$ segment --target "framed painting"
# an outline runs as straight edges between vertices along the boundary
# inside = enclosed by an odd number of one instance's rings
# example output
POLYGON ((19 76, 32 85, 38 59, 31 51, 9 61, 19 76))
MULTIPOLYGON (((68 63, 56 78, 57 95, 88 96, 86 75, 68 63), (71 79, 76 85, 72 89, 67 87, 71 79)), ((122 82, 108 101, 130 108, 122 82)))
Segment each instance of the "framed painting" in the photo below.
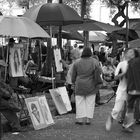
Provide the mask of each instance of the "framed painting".
POLYGON ((42 112, 42 114, 44 118, 45 122, 47 125, 48 126, 54 124, 54 121, 51 114, 47 101, 45 95, 41 95, 43 96, 39 96, 39 101, 42 112))
POLYGON ((47 127, 47 125, 43 116, 39 101, 39 98, 37 97, 30 97, 32 98, 27 98, 26 97, 25 102, 27 106, 27 110, 28 109, 31 120, 33 124, 35 130, 37 130, 47 127))
POLYGON ((61 58, 61 53, 59 48, 54 48, 54 56, 55 60, 56 70, 58 72, 62 72, 63 70, 62 63, 60 62, 61 58))
POLYGON ((69 110, 70 112, 72 108, 71 105, 68 95, 66 88, 67 87, 57 87, 59 88, 51 89, 49 91, 51 95, 57 110, 59 114, 64 114, 68 112, 69 110))
POLYGON ((22 63, 21 54, 20 48, 19 48, 16 46, 12 47, 14 48, 10 48, 10 55, 9 60, 10 58, 9 62, 10 62, 11 76, 14 77, 20 77, 24 75, 23 72, 23 67, 22 63))

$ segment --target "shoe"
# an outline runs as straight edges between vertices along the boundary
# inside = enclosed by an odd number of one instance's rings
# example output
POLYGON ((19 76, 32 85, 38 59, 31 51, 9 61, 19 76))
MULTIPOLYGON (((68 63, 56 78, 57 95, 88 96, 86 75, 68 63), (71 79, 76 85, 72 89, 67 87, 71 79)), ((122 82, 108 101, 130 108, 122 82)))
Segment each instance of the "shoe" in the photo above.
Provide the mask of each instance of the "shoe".
POLYGON ((124 120, 123 121, 122 119, 118 121, 119 124, 123 124, 124 120))
POLYGON ((90 119, 91 118, 87 118, 85 123, 86 125, 90 125, 91 124, 90 119))
POLYGON ((136 120, 135 122, 136 124, 140 124, 140 120, 136 120))
POLYGON ((81 122, 77 122, 79 121, 75 122, 75 124, 82 125, 85 123, 81 122))
POLYGON ((106 130, 109 131, 111 130, 112 122, 113 124, 113 119, 111 115, 110 115, 107 120, 106 123, 106 130))
POLYGON ((12 132, 26 132, 28 130, 25 128, 20 127, 22 128, 12 128, 12 132))
POLYGON ((89 125, 91 124, 91 122, 87 122, 84 124, 89 125))
POLYGON ((123 131, 127 133, 133 133, 133 129, 129 127, 127 128, 123 127, 123 131))

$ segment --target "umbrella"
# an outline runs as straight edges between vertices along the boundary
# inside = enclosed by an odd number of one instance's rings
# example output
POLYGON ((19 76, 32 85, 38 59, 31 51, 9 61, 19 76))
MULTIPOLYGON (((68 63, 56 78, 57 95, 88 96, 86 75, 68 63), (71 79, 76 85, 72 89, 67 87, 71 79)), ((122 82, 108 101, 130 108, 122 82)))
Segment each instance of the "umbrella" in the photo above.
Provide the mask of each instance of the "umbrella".
POLYGON ((45 38, 49 38, 49 36, 45 30, 44 30, 37 24, 31 20, 25 17, 21 17, 7 16, 0 16, 0 36, 4 36, 17 37, 22 37, 33 38, 38 37, 45 38))
MULTIPOLYGON (((74 31, 76 32, 61 31, 63 32, 61 34, 63 39, 74 40, 84 41, 83 40, 83 39, 82 35, 78 32, 74 31)), ((58 37, 58 33, 53 33, 56 38, 58 37)))
POLYGON ((23 16, 27 17, 33 20, 39 24, 39 25, 43 27, 47 25, 56 25, 56 26, 60 25, 63 26, 61 25, 75 24, 82 23, 82 19, 81 18, 77 13, 75 10, 64 4, 56 3, 46 3, 44 4, 39 5, 35 6, 34 6, 28 10, 27 11, 23 16))
POLYGON ((87 20, 84 20, 84 22, 80 24, 74 24, 68 25, 63 27, 63 30, 68 30, 77 31, 79 30, 84 31, 82 30, 87 31, 105 31, 109 33, 115 30, 119 30, 122 29, 122 28, 115 26, 105 23, 94 20, 89 19, 85 19, 87 20))
POLYGON ((137 40, 129 41, 128 43, 130 48, 140 48, 140 39, 135 39, 137 40))
MULTIPOLYGON (((60 26, 59 29, 59 33, 58 44, 60 48, 62 48, 61 35, 61 27, 62 25, 75 24, 82 23, 82 19, 81 18, 77 13, 77 12, 68 6, 63 4, 57 3, 44 3, 46 4, 42 4, 34 6, 28 10, 27 10, 23 16, 27 17, 33 20, 37 23, 42 27, 45 29, 46 29, 46 26, 56 26, 60 26)), ((52 69, 52 64, 51 66, 52 58, 51 54, 52 53, 48 53, 48 56, 46 62, 47 65, 45 65, 45 73, 51 74, 50 73, 50 72, 52 69)), ((50 27, 50 34, 52 37, 52 28, 50 27)), ((47 47, 48 51, 49 52, 51 51, 51 47, 47 47)))
MULTIPOLYGON (((117 39, 120 40, 126 40, 126 28, 123 29, 119 30, 117 30, 112 32, 111 35, 116 36, 117 39)), ((129 31, 128 38, 129 41, 134 40, 139 38, 139 37, 138 33, 134 30, 133 29, 129 29, 128 33, 129 31)))
POLYGON ((106 40, 107 36, 101 32, 97 32, 91 31, 89 33, 89 41, 92 42, 104 42, 106 40))

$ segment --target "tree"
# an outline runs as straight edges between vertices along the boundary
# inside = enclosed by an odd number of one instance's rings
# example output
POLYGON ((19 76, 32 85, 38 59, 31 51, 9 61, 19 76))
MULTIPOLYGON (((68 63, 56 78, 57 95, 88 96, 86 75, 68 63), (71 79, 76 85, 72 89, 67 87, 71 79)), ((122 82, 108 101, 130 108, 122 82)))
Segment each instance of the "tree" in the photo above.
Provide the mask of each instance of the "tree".
MULTIPOLYGON (((77 11, 78 11, 79 14, 81 14, 81 4, 82 0, 63 0, 63 4, 64 3, 68 5, 77 11)), ((86 14, 84 14, 88 17, 89 17, 91 9, 90 7, 91 5, 94 1, 95 0, 85 0, 86 2, 86 14)))
MULTIPOLYGON (((127 3, 125 2, 129 0, 101 0, 102 3, 106 4, 106 6, 111 8, 111 15, 113 15, 117 10, 118 8, 118 12, 120 10, 120 6, 124 5, 125 7, 124 3, 127 3)), ((132 8, 134 11, 139 11, 140 9, 140 0, 130 0, 129 3, 129 4, 132 8)))

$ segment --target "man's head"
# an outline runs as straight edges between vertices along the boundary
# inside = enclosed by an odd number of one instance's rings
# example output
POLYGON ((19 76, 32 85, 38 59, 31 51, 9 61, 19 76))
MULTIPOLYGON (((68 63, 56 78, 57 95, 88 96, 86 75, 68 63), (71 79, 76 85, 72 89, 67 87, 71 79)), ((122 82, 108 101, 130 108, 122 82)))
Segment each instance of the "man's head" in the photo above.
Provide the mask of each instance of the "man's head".
POLYGON ((100 52, 103 53, 105 52, 104 48, 102 47, 101 46, 100 52))

